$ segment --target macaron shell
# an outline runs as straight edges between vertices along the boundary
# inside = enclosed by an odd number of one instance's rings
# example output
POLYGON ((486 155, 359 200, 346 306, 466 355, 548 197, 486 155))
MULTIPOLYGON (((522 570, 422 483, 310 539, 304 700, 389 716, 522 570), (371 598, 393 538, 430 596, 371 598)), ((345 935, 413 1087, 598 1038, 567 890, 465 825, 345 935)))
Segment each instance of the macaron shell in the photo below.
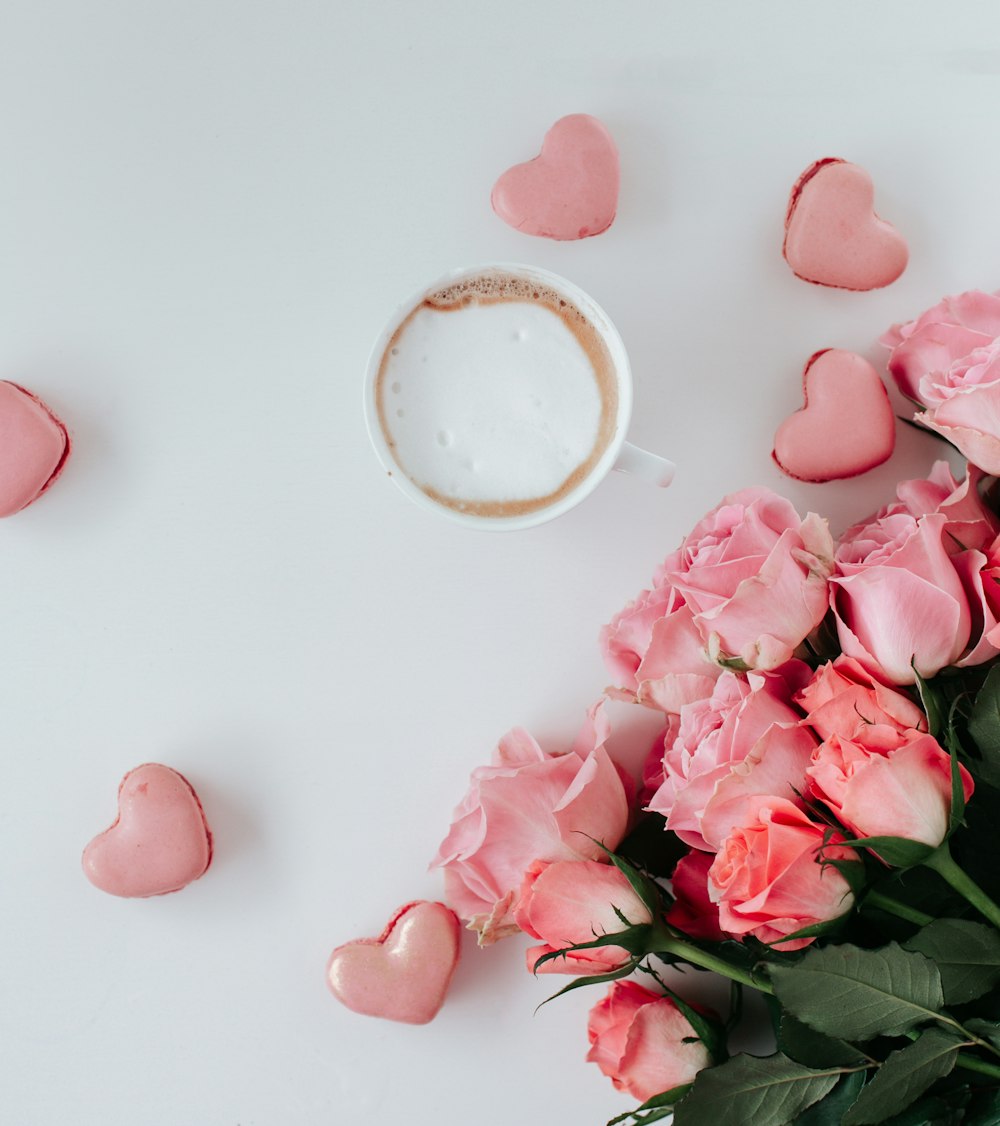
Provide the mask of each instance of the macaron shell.
POLYGON ((98 888, 112 895, 129 898, 157 896, 179 890, 203 874, 212 860, 212 838, 199 800, 192 786, 181 774, 166 766, 150 763, 129 771, 120 784, 118 798, 118 817, 113 825, 92 840, 83 852, 83 867, 88 879, 98 888))
POLYGON ((616 214, 620 177, 617 147, 610 133, 598 119, 586 114, 574 114, 561 118, 546 133, 539 156, 509 169, 495 182, 491 197, 492 208, 501 219, 523 233, 555 240, 575 240, 600 234, 610 226, 616 214))
POLYGON ((777 429, 772 457, 785 473, 800 480, 820 482, 857 476, 886 461, 893 451, 895 439, 895 419, 886 389, 875 368, 862 356, 838 348, 817 352, 808 362, 803 375, 805 406, 788 417, 777 429))
POLYGON ((23 509, 41 496, 58 478, 70 453, 71 445, 65 426, 44 403, 29 391, 10 381, 0 381, 0 517, 9 516, 23 509))
POLYGON ((454 912, 439 902, 415 901, 398 908, 379 938, 364 938, 347 943, 334 950, 327 965, 327 982, 332 993, 348 1008, 357 1013, 406 1023, 423 1024, 432 1020, 442 1006, 460 955, 460 923, 454 912))
POLYGON ((799 178, 792 190, 786 216, 783 255, 795 274, 804 280, 826 286, 862 291, 885 287, 901 275, 908 262, 908 250, 905 240, 891 224, 878 217, 873 210, 874 189, 871 177, 863 168, 838 158, 824 158, 810 166, 799 178))

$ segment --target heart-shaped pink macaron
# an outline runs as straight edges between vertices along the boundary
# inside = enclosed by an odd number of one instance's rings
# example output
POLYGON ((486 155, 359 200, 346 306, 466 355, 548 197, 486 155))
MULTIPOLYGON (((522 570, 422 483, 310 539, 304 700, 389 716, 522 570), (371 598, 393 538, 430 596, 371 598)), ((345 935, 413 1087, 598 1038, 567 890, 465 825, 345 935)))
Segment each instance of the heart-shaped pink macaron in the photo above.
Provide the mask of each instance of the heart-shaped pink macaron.
POLYGON ((45 404, 28 390, 12 382, 0 381, 0 517, 12 515, 38 499, 58 478, 70 453, 71 443, 65 426, 45 404))
POLYGON ((874 190, 871 176, 861 167, 838 158, 824 158, 811 165, 799 178, 791 192, 785 223, 784 257, 796 275, 805 280, 822 285, 860 291, 885 287, 901 275, 908 261, 908 247, 897 230, 873 212, 874 190))
POLYGON ((527 234, 559 240, 575 240, 599 234, 610 226, 616 214, 619 186, 619 164, 617 148, 610 133, 599 120, 587 114, 574 114, 562 118, 551 127, 544 137, 540 154, 531 160, 514 166, 503 173, 494 186, 490 200, 497 215, 512 227, 527 234))
POLYGON ((807 363, 803 375, 805 406, 784 420, 775 434, 773 458, 785 473, 804 481, 819 482, 856 476, 884 462, 893 452, 895 437, 895 420, 886 389, 875 368, 862 356, 841 349, 827 349, 815 353, 807 363))
POLYGON ((113 825, 92 840, 83 852, 83 868, 89 880, 97 887, 113 895, 132 898, 156 896, 179 890, 202 875, 209 866, 212 856, 212 837, 199 800, 192 786, 181 774, 166 766, 149 762, 127 773, 119 787, 118 816, 113 825))
POLYGON ((379 938, 365 938, 349 942, 335 949, 328 963, 327 980, 332 993, 348 1008, 359 1013, 407 1023, 422 1024, 431 1020, 441 1008, 459 958, 459 922, 454 912, 439 902, 415 901, 398 908, 379 938))

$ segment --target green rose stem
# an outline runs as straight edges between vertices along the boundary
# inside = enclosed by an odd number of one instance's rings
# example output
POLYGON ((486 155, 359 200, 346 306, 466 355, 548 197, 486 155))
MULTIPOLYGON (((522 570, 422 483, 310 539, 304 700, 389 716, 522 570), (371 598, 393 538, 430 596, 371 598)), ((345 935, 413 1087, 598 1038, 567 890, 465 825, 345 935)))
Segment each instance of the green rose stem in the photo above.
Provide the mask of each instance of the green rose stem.
POLYGON ((711 954, 675 935, 666 929, 659 929, 650 937, 650 945, 656 954, 665 954, 682 959, 690 963, 762 992, 774 995, 774 991, 770 984, 752 974, 733 965, 724 959, 711 954))
MULTIPOLYGON (((657 927, 650 937, 650 943, 657 955, 668 954, 767 994, 774 995, 774 989, 769 983, 733 965, 724 959, 715 956, 684 940, 665 928, 657 927)), ((956 1065, 1000 1080, 1000 1066, 977 1058, 959 1053, 956 1058, 956 1065)), ((962 1036, 970 1036, 970 1047, 973 1043, 995 1052, 991 1045, 973 1036, 957 1022, 948 1018, 938 1017, 942 1022, 954 1026, 962 1036)), ((849 1071, 870 1069, 872 1063, 857 1068, 841 1069, 845 1074, 849 1071)), ((912 1032, 909 1038, 914 1039, 917 1034, 912 1032)))
POLYGON ((1000 908, 959 866, 953 858, 946 841, 939 848, 923 861, 923 865, 938 873, 947 883, 996 927, 1000 930, 1000 908))
POLYGON ((1000 1079, 1000 1065, 996 1065, 973 1056, 965 1056, 960 1051, 956 1057, 956 1066, 988 1076, 996 1079, 1000 1079))
POLYGON ((864 900, 865 904, 920 926, 925 926, 934 921, 934 917, 882 894, 874 891, 869 891, 864 900))

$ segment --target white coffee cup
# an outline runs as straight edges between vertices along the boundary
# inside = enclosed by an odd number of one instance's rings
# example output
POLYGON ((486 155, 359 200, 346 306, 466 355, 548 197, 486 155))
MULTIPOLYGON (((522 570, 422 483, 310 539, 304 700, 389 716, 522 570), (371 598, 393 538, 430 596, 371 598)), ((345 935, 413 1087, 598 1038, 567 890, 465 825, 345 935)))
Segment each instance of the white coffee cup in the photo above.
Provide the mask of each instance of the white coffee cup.
POLYGON ((618 331, 601 307, 576 285, 550 272, 533 266, 498 263, 455 270, 420 291, 400 307, 378 337, 369 360, 364 389, 364 412, 369 435, 380 461, 396 485, 415 503, 467 526, 488 530, 520 530, 551 520, 585 500, 612 469, 628 472, 664 488, 674 479, 674 463, 625 441, 634 397, 629 359, 618 331))

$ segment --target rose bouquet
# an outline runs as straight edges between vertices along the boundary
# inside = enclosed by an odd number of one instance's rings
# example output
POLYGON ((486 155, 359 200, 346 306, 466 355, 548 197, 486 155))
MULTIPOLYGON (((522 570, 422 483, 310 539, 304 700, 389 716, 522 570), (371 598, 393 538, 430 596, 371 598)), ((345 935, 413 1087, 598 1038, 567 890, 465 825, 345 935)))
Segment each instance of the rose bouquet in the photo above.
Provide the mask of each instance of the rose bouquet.
POLYGON ((526 958, 534 973, 575 975, 565 989, 604 984, 589 1019, 590 1060, 639 1105, 613 1121, 644 1124, 673 1116, 677 1126, 1000 1124, 1000 528, 985 472, 1000 473, 1000 297, 966 293, 889 332, 890 372, 923 410, 918 420, 952 440, 971 461, 962 481, 941 461, 927 479, 902 482, 893 501, 834 541, 825 521, 760 488, 729 496, 702 520, 658 569, 651 584, 603 629, 600 642, 615 685, 606 694, 658 712, 663 726, 636 786, 609 757, 607 707, 596 703, 571 750, 548 754, 522 729, 502 739, 491 765, 479 768, 437 857, 451 903, 486 944, 522 930, 537 942, 526 958), (753 1055, 732 1048, 747 990, 762 996, 774 1035, 771 1054, 753 1055), (692 968, 730 979, 730 1002, 718 1013, 683 997, 692 968))

